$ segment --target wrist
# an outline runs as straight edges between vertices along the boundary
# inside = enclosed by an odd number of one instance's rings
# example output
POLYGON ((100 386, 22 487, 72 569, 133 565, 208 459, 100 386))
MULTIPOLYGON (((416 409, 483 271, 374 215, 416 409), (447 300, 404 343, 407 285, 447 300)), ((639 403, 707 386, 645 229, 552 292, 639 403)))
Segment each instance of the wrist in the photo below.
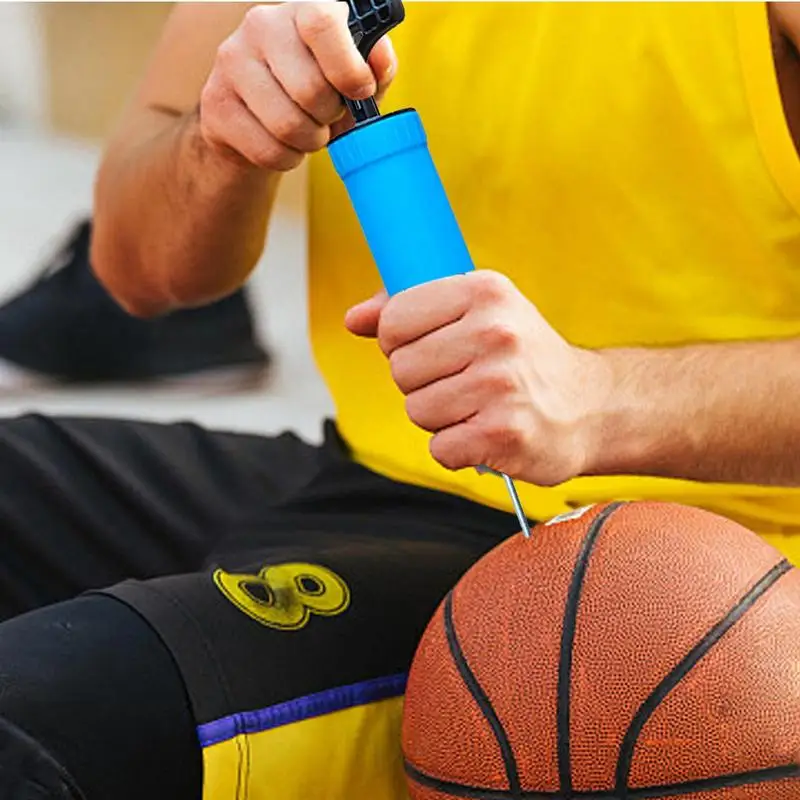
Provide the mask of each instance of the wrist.
POLYGON ((667 423, 668 416, 663 391, 652 391, 652 361, 658 356, 654 352, 641 349, 620 349, 594 350, 594 367, 590 373, 592 382, 596 389, 592 394, 593 402, 588 419, 587 456, 583 475, 646 474, 659 474, 659 465, 667 456, 668 447, 679 446, 680 429, 674 430, 667 423))
POLYGON ((280 173, 255 165, 232 147, 212 140, 204 134, 199 107, 184 117, 179 138, 183 146, 190 156, 189 160, 197 175, 202 176, 202 180, 215 186, 234 186, 252 181, 262 182, 269 177, 277 181, 280 173))

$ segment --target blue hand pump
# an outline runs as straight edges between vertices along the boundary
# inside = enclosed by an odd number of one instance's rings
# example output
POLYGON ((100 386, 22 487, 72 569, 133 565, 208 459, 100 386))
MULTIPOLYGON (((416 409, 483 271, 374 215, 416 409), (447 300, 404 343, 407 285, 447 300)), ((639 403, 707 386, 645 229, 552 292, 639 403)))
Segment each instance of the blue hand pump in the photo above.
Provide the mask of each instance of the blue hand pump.
MULTIPOLYGON (((335 168, 346 188, 387 292, 392 295, 425 282, 466 273, 475 268, 428 148, 426 135, 419 114, 412 107, 381 116, 374 98, 363 101, 344 100, 355 121, 354 127, 329 143, 328 150, 335 168)), ((401 0, 343 0, 349 4, 348 26, 361 55, 365 60, 376 42, 405 18, 405 12, 401 0)), ((488 472, 502 477, 506 484, 523 533, 530 537, 530 527, 511 477, 479 465, 478 472, 488 472)))

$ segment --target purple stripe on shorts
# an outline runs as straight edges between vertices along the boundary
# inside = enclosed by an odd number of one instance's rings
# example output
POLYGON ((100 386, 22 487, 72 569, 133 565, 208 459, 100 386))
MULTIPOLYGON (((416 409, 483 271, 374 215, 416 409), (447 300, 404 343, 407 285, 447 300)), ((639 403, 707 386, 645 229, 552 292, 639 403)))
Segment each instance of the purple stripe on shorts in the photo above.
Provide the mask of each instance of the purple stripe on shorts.
POLYGON ((403 673, 369 680, 350 685, 338 687, 295 699, 262 709, 237 713, 198 726, 197 730, 201 746, 206 747, 228 740, 240 734, 253 734, 330 713, 402 695, 405 690, 407 674, 403 673))

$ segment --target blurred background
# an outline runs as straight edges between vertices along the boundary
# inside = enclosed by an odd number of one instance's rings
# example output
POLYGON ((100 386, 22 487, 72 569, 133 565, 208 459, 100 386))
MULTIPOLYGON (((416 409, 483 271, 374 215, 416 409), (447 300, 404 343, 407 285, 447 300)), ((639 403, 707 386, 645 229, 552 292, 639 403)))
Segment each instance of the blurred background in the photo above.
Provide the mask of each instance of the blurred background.
POLYGON ((267 433, 290 427, 311 440, 318 440, 321 416, 329 412, 329 398, 315 370, 306 339, 305 286, 305 176, 302 169, 285 179, 262 260, 244 294, 216 307, 153 322, 127 320, 94 281, 86 264, 85 249, 94 175, 102 145, 134 85, 172 5, 167 3, 39 3, 3 2, 0 11, 0 416, 36 412, 88 416, 114 416, 169 421, 190 419, 214 428, 267 433))

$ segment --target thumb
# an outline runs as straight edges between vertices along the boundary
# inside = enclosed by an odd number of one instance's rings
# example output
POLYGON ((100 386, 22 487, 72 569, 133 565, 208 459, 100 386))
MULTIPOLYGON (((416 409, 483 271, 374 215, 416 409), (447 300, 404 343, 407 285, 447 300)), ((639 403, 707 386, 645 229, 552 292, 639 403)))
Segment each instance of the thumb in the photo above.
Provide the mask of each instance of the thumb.
POLYGON ((385 291, 381 291, 372 297, 350 308, 347 312, 345 318, 345 327, 352 333, 358 336, 369 337, 377 337, 378 326, 380 315, 388 300, 388 296, 385 291))

